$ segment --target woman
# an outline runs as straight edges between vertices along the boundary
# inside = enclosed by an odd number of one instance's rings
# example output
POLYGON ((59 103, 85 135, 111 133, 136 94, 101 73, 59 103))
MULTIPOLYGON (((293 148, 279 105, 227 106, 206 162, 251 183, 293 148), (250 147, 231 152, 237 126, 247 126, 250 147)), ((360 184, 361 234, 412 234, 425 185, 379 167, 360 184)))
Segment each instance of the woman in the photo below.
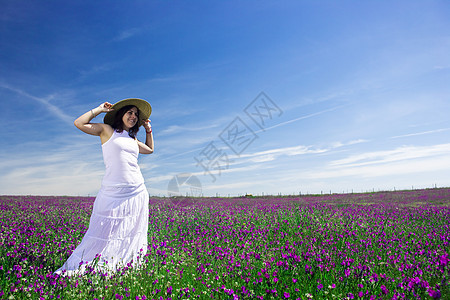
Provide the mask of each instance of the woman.
POLYGON ((69 275, 83 271, 88 264, 99 258, 96 267, 101 271, 115 270, 118 266, 127 264, 146 254, 147 246, 148 216, 148 206, 149 196, 137 161, 138 153, 147 154, 153 153, 154 148, 152 131, 149 119, 151 112, 151 107, 149 103, 140 99, 125 99, 113 105, 106 102, 80 116, 74 123, 77 128, 86 133, 100 137, 104 161, 106 169, 101 188, 94 202, 93 209, 88 229, 81 242, 64 264, 54 273, 69 275), (145 144, 137 140, 136 135, 142 124, 146 132, 145 144), (93 118, 105 111, 104 124, 90 122, 93 118))

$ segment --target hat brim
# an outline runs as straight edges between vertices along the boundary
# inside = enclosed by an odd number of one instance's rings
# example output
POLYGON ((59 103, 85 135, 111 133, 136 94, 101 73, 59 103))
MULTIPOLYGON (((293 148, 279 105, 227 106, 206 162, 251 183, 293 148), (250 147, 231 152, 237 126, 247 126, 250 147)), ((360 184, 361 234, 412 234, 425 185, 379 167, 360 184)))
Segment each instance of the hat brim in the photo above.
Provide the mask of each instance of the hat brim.
POLYGON ((150 117, 152 110, 151 105, 146 101, 142 99, 134 98, 128 98, 130 99, 125 99, 117 102, 111 107, 113 110, 105 114, 103 122, 112 126, 114 122, 115 117, 118 111, 122 108, 126 106, 131 105, 136 106, 139 111, 139 116, 138 125, 141 126, 144 122, 146 120, 150 117))

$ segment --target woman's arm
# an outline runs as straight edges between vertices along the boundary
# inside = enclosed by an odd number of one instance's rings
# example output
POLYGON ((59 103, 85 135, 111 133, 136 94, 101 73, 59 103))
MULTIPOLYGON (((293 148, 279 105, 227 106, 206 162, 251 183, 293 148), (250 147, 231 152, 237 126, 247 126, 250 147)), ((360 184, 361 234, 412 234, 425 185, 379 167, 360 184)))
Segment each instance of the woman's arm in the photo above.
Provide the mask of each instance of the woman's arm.
POLYGON ((74 121, 74 125, 79 129, 84 132, 88 134, 97 136, 110 135, 112 134, 112 129, 109 125, 101 123, 89 123, 93 118, 102 113, 111 111, 112 104, 105 102, 99 106, 85 113, 79 117, 74 121))
POLYGON ((145 144, 139 141, 138 142, 139 149, 139 153, 144 154, 149 154, 153 153, 154 149, 154 145, 153 138, 152 130, 150 122, 150 120, 146 120, 143 125, 144 128, 146 132, 146 139, 145 144))

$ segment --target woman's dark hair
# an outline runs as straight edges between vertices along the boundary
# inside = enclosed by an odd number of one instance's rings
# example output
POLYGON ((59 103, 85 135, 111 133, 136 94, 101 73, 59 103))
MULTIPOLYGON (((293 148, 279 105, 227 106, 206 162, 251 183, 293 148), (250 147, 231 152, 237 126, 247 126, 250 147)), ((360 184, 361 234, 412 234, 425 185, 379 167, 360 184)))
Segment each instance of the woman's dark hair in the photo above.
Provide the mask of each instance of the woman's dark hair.
MULTIPOLYGON (((120 133, 123 132, 123 120, 122 120, 125 113, 134 107, 136 107, 132 105, 122 107, 116 114, 112 126, 113 129, 120 133)), ((130 137, 135 138, 136 138, 136 135, 139 130, 139 109, 137 109, 137 121, 135 125, 133 127, 129 129, 128 133, 130 137)))

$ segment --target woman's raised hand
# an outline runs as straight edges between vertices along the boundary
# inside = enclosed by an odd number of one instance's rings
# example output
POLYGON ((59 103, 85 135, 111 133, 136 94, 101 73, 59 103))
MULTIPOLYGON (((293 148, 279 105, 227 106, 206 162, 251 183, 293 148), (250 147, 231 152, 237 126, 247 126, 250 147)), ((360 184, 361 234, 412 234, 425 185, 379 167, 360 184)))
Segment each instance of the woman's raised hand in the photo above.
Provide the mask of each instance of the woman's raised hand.
POLYGON ((103 112, 108 112, 113 111, 112 106, 112 104, 108 102, 103 102, 105 103, 102 103, 99 107, 102 113, 103 112))
POLYGON ((151 122, 148 118, 147 120, 142 120, 144 121, 143 124, 144 128, 148 134, 149 133, 152 131, 151 125, 151 122))

